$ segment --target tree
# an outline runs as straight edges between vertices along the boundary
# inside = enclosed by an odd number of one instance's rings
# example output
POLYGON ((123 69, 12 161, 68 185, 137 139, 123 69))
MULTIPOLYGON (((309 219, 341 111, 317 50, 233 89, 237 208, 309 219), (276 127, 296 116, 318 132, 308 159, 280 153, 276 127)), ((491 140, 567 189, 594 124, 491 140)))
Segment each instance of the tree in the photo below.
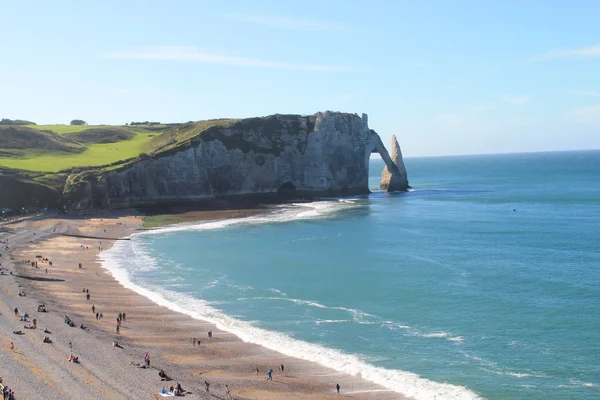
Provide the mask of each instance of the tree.
POLYGON ((77 119, 75 119, 70 122, 70 125, 87 125, 87 122, 83 120, 77 119))

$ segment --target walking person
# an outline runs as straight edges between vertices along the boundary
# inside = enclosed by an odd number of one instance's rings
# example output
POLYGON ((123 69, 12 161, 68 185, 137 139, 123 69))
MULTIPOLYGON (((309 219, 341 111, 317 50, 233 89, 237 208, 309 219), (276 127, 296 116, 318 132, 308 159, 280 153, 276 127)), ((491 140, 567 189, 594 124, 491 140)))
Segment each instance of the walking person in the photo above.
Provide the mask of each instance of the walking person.
POLYGON ((336 385, 336 390, 338 395, 339 395, 341 387, 340 386, 338 382, 336 385))
POLYGON ((267 372, 268 377, 267 380, 272 380, 272 374, 273 370, 271 369, 270 368, 267 372))
POLYGON ((146 367, 149 367, 150 365, 150 357, 148 353, 147 352, 144 359, 146 367))
POLYGON ((95 313, 95 305, 93 305, 92 308, 92 313, 95 313))
POLYGON ((226 383, 225 387, 226 391, 225 392, 227 398, 232 398, 230 391, 230 389, 226 383))
POLYGON ((210 385, 209 382, 205 380, 205 384, 206 392, 209 393, 209 389, 210 385))

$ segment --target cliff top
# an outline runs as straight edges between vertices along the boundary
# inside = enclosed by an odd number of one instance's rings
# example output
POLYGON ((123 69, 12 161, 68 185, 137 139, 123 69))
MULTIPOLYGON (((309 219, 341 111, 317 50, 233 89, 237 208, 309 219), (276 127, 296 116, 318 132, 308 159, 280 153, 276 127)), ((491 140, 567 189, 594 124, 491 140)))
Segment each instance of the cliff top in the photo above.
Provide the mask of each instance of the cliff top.
POLYGON ((199 136, 208 141, 218 139, 241 147, 245 144, 235 140, 235 135, 224 135, 223 129, 238 131, 260 130, 265 137, 276 144, 279 131, 283 128, 292 133, 305 129, 309 132, 313 130, 315 121, 318 115, 333 115, 357 117, 353 114, 326 111, 309 116, 279 114, 263 117, 240 119, 219 119, 173 124, 147 123, 134 123, 120 126, 98 125, 0 125, 0 170, 5 169, 50 173, 93 167, 113 168, 119 164, 132 162, 141 157, 157 156, 166 152, 177 151, 190 145, 199 136))

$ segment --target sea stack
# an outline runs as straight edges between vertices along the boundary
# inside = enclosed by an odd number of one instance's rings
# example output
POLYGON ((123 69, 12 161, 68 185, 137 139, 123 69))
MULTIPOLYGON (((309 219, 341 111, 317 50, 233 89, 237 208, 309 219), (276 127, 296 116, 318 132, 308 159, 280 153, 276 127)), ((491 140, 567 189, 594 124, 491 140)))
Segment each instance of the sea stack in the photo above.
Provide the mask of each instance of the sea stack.
POLYGON ((387 163, 382 172, 382 179, 380 185, 380 189, 390 192, 397 191, 405 191, 410 188, 408 181, 406 169, 403 160, 401 150, 395 135, 392 135, 392 141, 391 160, 396 167, 396 171, 392 172, 388 166, 387 163))

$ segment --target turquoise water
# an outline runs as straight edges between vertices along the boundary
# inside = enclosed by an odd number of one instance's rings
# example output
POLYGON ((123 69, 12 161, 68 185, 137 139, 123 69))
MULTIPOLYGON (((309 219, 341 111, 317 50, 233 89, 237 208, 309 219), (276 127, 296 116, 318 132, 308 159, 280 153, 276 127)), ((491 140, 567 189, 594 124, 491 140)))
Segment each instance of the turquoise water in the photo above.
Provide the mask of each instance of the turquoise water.
MULTIPOLYGON (((406 159, 413 192, 396 194, 376 192, 369 196, 282 207, 271 215, 175 228, 138 235, 104 253, 106 264, 119 280, 161 303, 195 316, 208 319, 250 341, 362 376, 394 390, 421 399, 598 399, 600 392, 600 151, 406 159)), ((377 189, 382 163, 372 160, 370 185, 377 189)))

